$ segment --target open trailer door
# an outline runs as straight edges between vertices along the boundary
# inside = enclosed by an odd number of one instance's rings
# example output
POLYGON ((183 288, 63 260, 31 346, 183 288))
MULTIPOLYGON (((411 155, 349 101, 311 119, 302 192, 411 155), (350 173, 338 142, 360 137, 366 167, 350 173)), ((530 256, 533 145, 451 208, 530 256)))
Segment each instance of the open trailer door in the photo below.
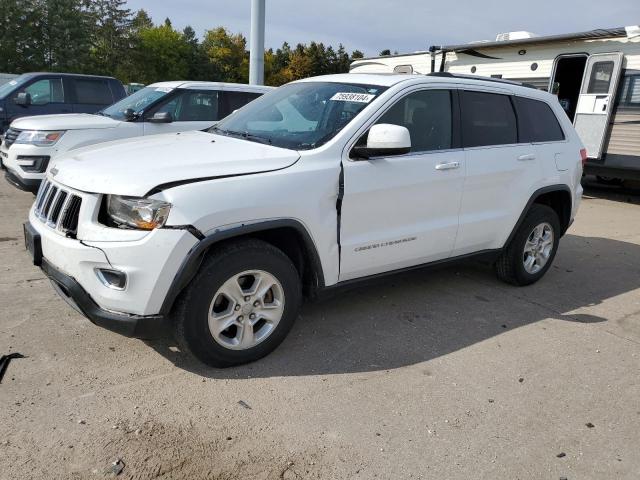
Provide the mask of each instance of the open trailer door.
POLYGON ((576 112, 574 124, 577 131, 586 148, 588 157, 595 159, 600 158, 612 111, 622 66, 623 54, 619 53, 595 54, 590 56, 587 61, 576 112))

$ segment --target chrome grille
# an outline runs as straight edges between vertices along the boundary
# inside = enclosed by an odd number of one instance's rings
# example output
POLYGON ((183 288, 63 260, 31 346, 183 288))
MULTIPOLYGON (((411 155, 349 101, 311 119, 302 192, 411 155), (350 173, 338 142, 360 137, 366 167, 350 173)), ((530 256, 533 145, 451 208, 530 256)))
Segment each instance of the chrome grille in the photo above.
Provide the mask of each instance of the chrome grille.
POLYGON ((82 198, 67 191, 55 185, 49 181, 43 181, 36 198, 34 214, 41 220, 49 226, 68 236, 74 236, 77 232, 79 214, 82 202, 82 198))
POLYGON ((4 144, 8 149, 15 141, 21 132, 21 130, 10 128, 5 132, 4 140, 4 144))

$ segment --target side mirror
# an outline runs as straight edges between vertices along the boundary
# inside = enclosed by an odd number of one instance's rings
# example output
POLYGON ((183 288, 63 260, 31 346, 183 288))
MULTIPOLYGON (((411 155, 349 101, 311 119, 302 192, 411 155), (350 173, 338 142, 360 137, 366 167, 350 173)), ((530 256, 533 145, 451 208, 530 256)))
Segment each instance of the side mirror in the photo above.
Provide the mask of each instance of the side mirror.
POLYGON ((32 104, 32 100, 30 94, 26 92, 20 92, 22 93, 18 93, 18 94, 14 100, 15 104, 23 106, 28 106, 32 104))
POLYGON ((130 108, 127 108, 123 113, 126 120, 128 121, 132 121, 136 119, 138 117, 137 116, 134 110, 130 108))
POLYGON ((173 122, 173 118, 170 112, 158 112, 148 119, 149 122, 154 123, 171 123, 173 122))
POLYGON ((401 155, 409 153, 411 149, 411 142, 409 130, 405 127, 391 124, 378 124, 371 127, 369 132, 366 146, 357 146, 352 149, 356 157, 367 159, 378 156, 386 156, 401 155))

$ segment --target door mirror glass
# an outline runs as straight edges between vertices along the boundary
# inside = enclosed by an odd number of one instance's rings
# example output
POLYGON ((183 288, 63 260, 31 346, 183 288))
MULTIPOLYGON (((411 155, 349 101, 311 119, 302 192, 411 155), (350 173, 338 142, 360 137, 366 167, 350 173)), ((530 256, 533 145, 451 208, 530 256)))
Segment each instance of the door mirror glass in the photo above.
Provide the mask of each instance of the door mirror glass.
POLYGON ((354 146, 353 153, 358 157, 367 159, 377 156, 388 156, 408 154, 411 150, 411 140, 409 131, 406 127, 390 124, 375 124, 369 131, 366 146, 354 146))
POLYGON ((154 123, 172 123, 173 121, 173 117, 171 113, 169 112, 156 112, 152 117, 148 119, 149 122, 154 123))
POLYGON ((127 121, 132 121, 136 119, 138 115, 136 113, 132 108, 128 108, 123 111, 124 119, 127 121))
POLYGON ((14 100, 15 104, 23 106, 27 106, 31 105, 32 101, 30 93, 22 92, 16 96, 14 100))

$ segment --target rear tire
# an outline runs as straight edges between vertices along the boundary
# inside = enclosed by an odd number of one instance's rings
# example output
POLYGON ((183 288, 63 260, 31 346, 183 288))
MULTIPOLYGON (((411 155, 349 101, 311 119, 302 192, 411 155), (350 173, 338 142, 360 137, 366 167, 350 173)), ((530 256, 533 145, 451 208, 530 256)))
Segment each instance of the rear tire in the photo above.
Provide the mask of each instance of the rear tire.
POLYGON ((521 286, 532 284, 538 281, 550 267, 556 254, 561 233, 560 223, 557 213, 550 207, 540 204, 533 204, 512 239, 494 265, 498 278, 510 284, 521 286))
POLYGON ((250 239, 222 246, 206 257, 199 271, 180 297, 173 313, 174 333, 181 350, 188 352, 207 365, 215 367, 229 367, 258 360, 273 351, 284 339, 290 330, 297 316, 302 297, 300 277, 293 263, 282 251, 263 241, 250 239))

